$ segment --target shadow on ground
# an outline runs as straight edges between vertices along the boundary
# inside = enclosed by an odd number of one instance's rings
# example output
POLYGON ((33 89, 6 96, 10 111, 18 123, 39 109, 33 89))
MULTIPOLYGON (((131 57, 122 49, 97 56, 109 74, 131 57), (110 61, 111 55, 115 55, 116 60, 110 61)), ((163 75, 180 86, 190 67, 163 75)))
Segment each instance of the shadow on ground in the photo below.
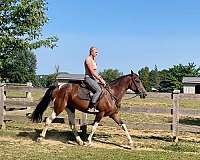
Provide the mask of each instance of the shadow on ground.
POLYGON ((196 118, 188 117, 186 118, 181 118, 179 121, 180 124, 191 125, 193 125, 200 126, 200 118, 196 118))

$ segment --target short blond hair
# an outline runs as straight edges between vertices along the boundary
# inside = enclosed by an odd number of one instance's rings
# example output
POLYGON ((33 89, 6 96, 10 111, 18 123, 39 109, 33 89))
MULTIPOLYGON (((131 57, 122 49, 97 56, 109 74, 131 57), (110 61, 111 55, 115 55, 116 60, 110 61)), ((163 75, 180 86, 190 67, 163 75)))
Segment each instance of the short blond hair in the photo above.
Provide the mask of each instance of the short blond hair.
POLYGON ((89 53, 90 55, 91 53, 94 49, 95 49, 97 48, 93 46, 91 48, 90 46, 89 53))

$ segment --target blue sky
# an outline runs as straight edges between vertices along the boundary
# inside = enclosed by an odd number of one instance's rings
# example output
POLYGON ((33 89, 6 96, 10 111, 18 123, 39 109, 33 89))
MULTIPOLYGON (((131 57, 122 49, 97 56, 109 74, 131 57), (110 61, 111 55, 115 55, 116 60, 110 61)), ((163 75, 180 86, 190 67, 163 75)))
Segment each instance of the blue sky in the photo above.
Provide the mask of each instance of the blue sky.
POLYGON ((55 72, 55 66, 59 66, 59 71, 63 71, 71 73, 84 73, 84 68, 83 63, 85 58, 88 54, 88 50, 90 46, 96 46, 100 52, 97 58, 98 72, 108 68, 117 69, 125 74, 129 73, 131 69, 136 72, 143 67, 147 66, 152 70, 156 64, 159 70, 166 69, 174 65, 179 64, 187 65, 190 62, 194 62, 198 67, 200 60, 200 0, 47 0, 48 4, 48 9, 47 14, 50 20, 48 24, 43 29, 43 36, 48 37, 54 35, 59 38, 58 47, 52 49, 42 48, 36 50, 37 62, 37 74, 49 74, 55 72))

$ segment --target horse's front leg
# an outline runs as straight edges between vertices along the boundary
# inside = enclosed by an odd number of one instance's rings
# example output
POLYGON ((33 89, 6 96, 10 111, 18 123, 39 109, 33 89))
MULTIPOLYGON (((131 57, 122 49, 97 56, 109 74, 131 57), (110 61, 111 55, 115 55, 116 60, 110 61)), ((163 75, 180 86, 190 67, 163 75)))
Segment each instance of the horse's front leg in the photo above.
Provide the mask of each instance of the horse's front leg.
POLYGON ((122 121, 120 118, 119 114, 117 113, 113 114, 109 117, 111 118, 124 130, 128 140, 130 146, 133 146, 133 142, 131 137, 126 126, 122 121))
POLYGON ((90 145, 92 141, 92 137, 95 132, 97 128, 99 123, 104 115, 104 112, 99 112, 98 114, 97 112, 95 119, 93 123, 92 130, 92 131, 88 138, 88 144, 90 145))
POLYGON ((84 144, 79 135, 76 129, 75 122, 75 109, 71 107, 69 108, 67 107, 66 111, 67 111, 70 128, 72 129, 74 136, 75 134, 76 141, 79 145, 83 145, 84 144))

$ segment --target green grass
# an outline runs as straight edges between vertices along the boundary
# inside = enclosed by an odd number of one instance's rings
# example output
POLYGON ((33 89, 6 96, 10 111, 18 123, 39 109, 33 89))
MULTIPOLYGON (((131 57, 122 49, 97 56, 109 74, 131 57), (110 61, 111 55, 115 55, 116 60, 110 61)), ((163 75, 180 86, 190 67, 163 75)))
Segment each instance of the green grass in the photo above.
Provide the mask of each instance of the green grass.
MULTIPOLYGON (((150 98, 146 97, 145 99, 140 99, 139 97, 126 100, 127 96, 126 95, 122 101, 122 108, 123 106, 134 107, 154 107, 167 108, 171 108, 172 106, 172 100, 169 98, 150 98)), ((180 108, 196 109, 200 109, 200 99, 180 99, 180 108)))
MULTIPOLYGON (((76 159, 85 160, 83 159, 92 160, 96 159, 103 160, 119 160, 124 159, 129 160, 155 160, 159 159, 166 160, 170 159, 173 160, 179 159, 180 160, 196 160, 200 159, 200 133, 185 132, 181 132, 179 137, 180 141, 177 143, 172 142, 171 131, 134 130, 129 128, 130 133, 135 145, 135 148, 131 150, 125 149, 122 145, 127 145, 127 138, 121 128, 113 124, 113 127, 106 126, 106 122, 111 124, 112 120, 108 118, 103 118, 103 126, 99 126, 93 137, 94 146, 86 147, 76 145, 68 144, 67 140, 74 141, 74 137, 68 125, 69 124, 52 124, 47 133, 47 141, 38 144, 35 140, 42 130, 44 123, 36 124, 28 120, 15 122, 13 121, 7 122, 5 131, 0 130, 0 160, 25 160, 29 159, 34 160, 41 160, 45 159, 52 160, 76 159)), ((121 113, 121 117, 124 122, 131 123, 171 123, 172 119, 171 115, 159 114, 135 113, 121 113)), ((122 100, 122 107, 127 106, 136 107, 140 106, 151 107, 171 107, 172 103, 172 99, 162 98, 163 99, 155 98, 141 99, 137 98, 129 100, 122 100)), ((186 108, 198 109, 200 105, 200 101, 196 100, 181 100, 181 107, 186 108)), ((181 117, 181 122, 187 124, 198 125, 199 119, 192 117, 181 117)), ((32 92, 33 100, 38 100, 44 95, 40 91, 32 92)), ((45 111, 44 116, 49 116, 53 109, 50 107, 45 111)), ((88 115, 88 120, 94 120, 94 115, 88 115)), ((81 113, 77 111, 76 114, 76 118, 81 118, 81 113)), ((67 117, 66 111, 59 116, 67 117)), ((90 133, 92 127, 88 125, 88 132, 90 133)), ((13 95, 18 94, 13 92, 13 95)), ((78 130, 79 126, 77 126, 78 130)))
MULTIPOLYGON (((120 160, 124 159, 129 160, 139 160, 143 159, 146 160, 153 160, 157 159, 168 160, 168 159, 175 160, 196 160, 200 159, 200 154, 198 154, 199 150, 199 144, 181 143, 175 144, 159 140, 149 140, 151 139, 145 140, 140 139, 134 140, 139 144, 137 148, 131 150, 121 149, 114 149, 94 147, 89 147, 74 145, 70 145, 65 143, 53 144, 43 143, 39 143, 23 138, 9 139, 5 139, 0 141, 0 159, 5 160, 5 159, 10 160, 25 160, 29 159, 34 160, 60 160, 64 159, 85 160, 91 160, 95 159, 102 160, 120 160), (145 141, 150 141, 153 143, 148 143, 145 141), (161 141, 159 145, 158 141, 161 141)), ((6 136, 10 138, 11 134, 6 136)))
POLYGON ((194 159, 195 160, 200 159, 199 154, 183 153, 179 152, 159 151, 143 151, 133 150, 129 151, 127 150, 111 149, 93 148, 89 147, 71 146, 61 146, 54 146, 42 145, 37 143, 25 144, 18 142, 13 142, 3 141, 5 142, 1 142, 0 147, 1 152, 0 153, 0 159, 15 160, 25 160, 29 159, 34 160, 47 160, 45 159, 52 160, 72 160, 70 159, 79 160, 92 160, 96 159, 101 160, 120 160, 124 159, 129 160, 151 160, 164 159, 169 160, 167 159, 175 160, 179 159, 180 160, 186 160, 190 159, 190 160, 194 159))

